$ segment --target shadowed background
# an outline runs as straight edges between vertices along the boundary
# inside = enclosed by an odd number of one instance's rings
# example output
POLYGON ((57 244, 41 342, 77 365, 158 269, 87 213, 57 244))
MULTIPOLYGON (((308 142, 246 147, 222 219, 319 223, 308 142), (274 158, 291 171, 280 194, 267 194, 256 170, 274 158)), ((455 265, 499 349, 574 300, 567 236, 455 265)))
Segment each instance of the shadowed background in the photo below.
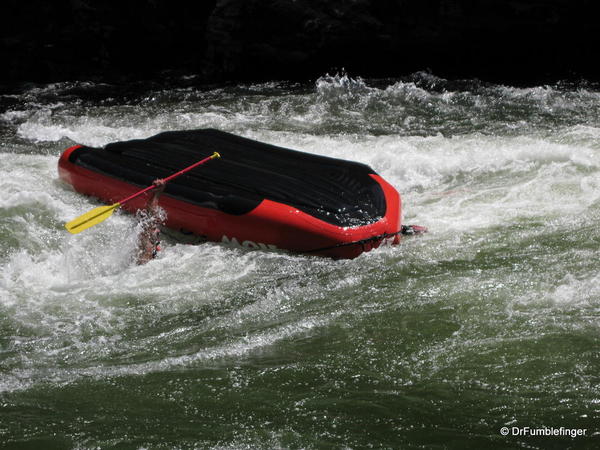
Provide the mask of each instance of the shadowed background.
POLYGON ((5 63, 0 78, 4 83, 23 81, 54 81, 70 79, 114 80, 123 78, 150 79, 169 74, 196 74, 195 82, 250 81, 281 79, 314 79, 325 73, 341 69, 367 77, 401 76, 424 69, 447 78, 479 78, 488 81, 530 84, 561 79, 597 80, 595 54, 599 41, 597 29, 598 7, 596 2, 559 0, 516 1, 428 0, 422 1, 360 0, 341 2, 318 0, 226 0, 194 2, 157 0, 119 2, 12 0, 0 4, 0 58, 5 63))

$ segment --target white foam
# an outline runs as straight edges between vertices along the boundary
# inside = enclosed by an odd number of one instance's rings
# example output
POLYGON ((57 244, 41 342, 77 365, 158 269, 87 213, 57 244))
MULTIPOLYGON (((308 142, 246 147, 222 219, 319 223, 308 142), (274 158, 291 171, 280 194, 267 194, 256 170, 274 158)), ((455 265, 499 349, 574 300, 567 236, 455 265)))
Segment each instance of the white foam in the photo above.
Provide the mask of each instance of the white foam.
POLYGON ((95 146, 101 146, 113 141, 148 137, 150 135, 154 134, 155 130, 145 130, 138 127, 119 127, 107 126, 94 120, 90 120, 78 125, 41 124, 31 121, 21 124, 18 128, 18 133, 21 137, 37 142, 49 141, 54 142, 66 139, 86 145, 95 146))
POLYGON ((30 116, 31 114, 32 113, 28 110, 10 110, 0 114, 0 120, 2 120, 8 122, 16 122, 26 118, 30 116))
MULTIPOLYGON (((151 96, 140 104, 104 107, 74 106, 76 113, 60 106, 12 112, 3 117, 36 152, 35 143, 53 143, 54 156, 0 154, 0 165, 11 174, 0 179, 0 205, 13 247, 8 247, 0 260, 0 309, 23 334, 14 340, 19 356, 7 363, 0 390, 25 389, 39 382, 66 383, 82 378, 147 373, 224 358, 236 358, 328 325, 342 316, 368 314, 366 295, 356 293, 367 277, 387 266, 391 271, 408 264, 428 266, 441 262, 473 261, 503 227, 519 221, 542 223, 543 227, 520 232, 514 239, 528 238, 566 226, 576 217, 579 225, 596 226, 600 201, 600 129, 595 122, 536 129, 532 124, 540 113, 578 114, 598 99, 592 92, 579 92, 581 104, 568 103, 570 98, 553 88, 494 88, 502 99, 483 90, 476 92, 427 91, 416 82, 399 82, 382 89, 371 87, 364 80, 332 77, 319 80, 313 93, 275 96, 262 95, 264 86, 249 87, 243 99, 219 91, 206 96, 192 89, 181 93, 184 104, 162 103, 151 96), (231 249, 215 244, 188 246, 168 241, 158 258, 143 266, 130 265, 136 242, 133 217, 118 213, 104 223, 73 237, 62 228, 64 222, 96 206, 94 202, 69 190, 56 181, 56 156, 65 140, 96 146, 119 140, 146 137, 165 130, 214 127, 278 145, 369 164, 403 194, 405 221, 429 226, 431 233, 420 239, 408 239, 400 247, 380 249, 349 262, 231 249), (477 132, 478 114, 503 112, 494 102, 515 106, 522 102, 532 111, 532 121, 498 120, 504 133, 477 132), (453 120, 460 132, 447 133, 453 120), (206 101, 213 94, 215 104, 206 101)), ((578 273, 547 284, 542 293, 556 305, 597 309, 599 277, 578 273)), ((434 363, 450 350, 487 343, 466 333, 422 351, 434 363)), ((453 295, 466 285, 481 283, 481 276, 463 275, 443 291, 453 295)), ((401 293, 390 293, 389 303, 405 302, 401 293)), ((440 286, 433 285, 429 299, 440 298, 440 286)), ((445 79, 428 79, 427 83, 444 85, 445 79)), ((55 85, 45 90, 70 89, 69 85, 55 85)))
MULTIPOLYGON (((596 274, 592 274, 581 278, 572 274, 567 274, 559 283, 557 287, 553 290, 548 298, 558 306, 568 305, 572 307, 579 306, 594 306, 597 312, 600 307, 600 276, 596 274)), ((589 253, 588 258, 592 258, 595 256, 589 253)))
MULTIPOLYGON (((249 337, 238 338, 227 344, 204 348, 194 353, 174 356, 148 362, 107 366, 103 365, 92 366, 84 368, 69 368, 51 367, 27 369, 15 369, 0 381, 0 392, 12 392, 29 388, 37 383, 67 384, 85 378, 103 379, 109 377, 129 375, 141 375, 169 370, 174 368, 190 366, 201 362, 227 358, 239 358, 259 348, 272 345, 279 341, 303 334, 317 327, 321 327, 327 324, 333 317, 326 319, 316 319, 308 318, 290 325, 281 326, 272 331, 256 333, 249 337)), ((96 344, 99 348, 107 342, 101 341, 96 344)), ((49 355, 46 351, 45 356, 49 355)))

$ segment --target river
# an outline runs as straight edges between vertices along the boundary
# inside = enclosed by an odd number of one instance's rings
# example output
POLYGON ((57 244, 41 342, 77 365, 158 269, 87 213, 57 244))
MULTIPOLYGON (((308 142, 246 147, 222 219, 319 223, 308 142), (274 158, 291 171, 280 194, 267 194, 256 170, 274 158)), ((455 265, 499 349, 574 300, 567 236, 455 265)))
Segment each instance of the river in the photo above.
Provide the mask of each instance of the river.
POLYGON ((140 83, 121 85, 87 82, 70 82, 30 86, 0 97, 0 441, 17 448, 517 448, 592 448, 600 437, 600 89, 586 83, 531 87, 509 87, 476 81, 448 81, 422 72, 403 79, 365 80, 344 75, 324 76, 313 83, 276 82, 196 88, 191 77, 176 84, 140 83), (66 233, 63 223, 98 205, 57 180, 57 160, 62 151, 75 143, 96 146, 119 140, 148 137, 165 130, 216 128, 280 146, 367 163, 398 189, 403 199, 404 222, 427 226, 429 234, 405 238, 399 246, 378 249, 349 261, 231 248, 218 244, 188 245, 167 236, 160 257, 143 266, 131 265, 136 223, 124 212, 77 236, 66 233), (583 436, 515 436, 521 427, 585 429, 583 436), (510 436, 501 436, 501 427, 509 427, 510 436))

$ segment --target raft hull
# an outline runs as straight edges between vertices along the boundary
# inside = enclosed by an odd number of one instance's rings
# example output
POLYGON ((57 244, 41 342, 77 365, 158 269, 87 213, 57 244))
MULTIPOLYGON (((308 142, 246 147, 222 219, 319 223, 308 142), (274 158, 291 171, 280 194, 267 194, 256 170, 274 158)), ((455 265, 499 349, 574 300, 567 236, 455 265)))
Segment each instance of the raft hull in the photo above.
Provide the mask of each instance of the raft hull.
MULTIPOLYGON (((383 243, 398 243, 401 226, 401 200, 397 191, 379 175, 370 172, 369 176, 380 188, 385 200, 385 213, 369 224, 358 226, 342 226, 322 220, 294 206, 265 197, 247 212, 234 214, 211 207, 200 206, 177 195, 170 194, 168 189, 160 198, 158 203, 167 213, 166 227, 188 234, 192 233, 207 241, 220 242, 247 248, 289 251, 336 258, 354 258, 364 252, 378 247, 383 243)), ((101 151, 77 145, 68 149, 61 155, 58 165, 59 177, 80 193, 97 198, 110 204, 137 192, 144 186, 119 176, 112 176, 101 170, 78 163, 76 153, 84 149, 88 152, 101 151)), ((147 196, 142 195, 124 204, 123 209, 134 212, 145 207, 147 196)), ((213 170, 218 170, 219 159, 206 165, 214 165, 213 170)), ((226 149, 219 150, 224 159, 228 157, 226 149)), ((203 167, 195 169, 201 176, 203 167)))

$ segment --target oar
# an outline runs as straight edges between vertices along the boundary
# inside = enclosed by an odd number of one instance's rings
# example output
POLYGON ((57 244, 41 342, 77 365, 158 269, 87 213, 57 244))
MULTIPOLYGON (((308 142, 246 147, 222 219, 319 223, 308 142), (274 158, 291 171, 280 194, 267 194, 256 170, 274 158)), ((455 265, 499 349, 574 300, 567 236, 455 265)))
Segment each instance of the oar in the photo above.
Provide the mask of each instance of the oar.
MULTIPOLYGON (((65 224, 65 228, 72 234, 76 234, 82 231, 100 223, 108 218, 113 214, 114 210, 121 206, 125 203, 137 197, 146 192, 156 188, 156 186, 152 185, 142 190, 111 205, 98 207, 65 224)), ((188 167, 165 178, 164 181, 167 182, 193 169, 198 166, 203 164, 212 159, 220 158, 220 154, 218 152, 214 152, 214 154, 188 167)))

